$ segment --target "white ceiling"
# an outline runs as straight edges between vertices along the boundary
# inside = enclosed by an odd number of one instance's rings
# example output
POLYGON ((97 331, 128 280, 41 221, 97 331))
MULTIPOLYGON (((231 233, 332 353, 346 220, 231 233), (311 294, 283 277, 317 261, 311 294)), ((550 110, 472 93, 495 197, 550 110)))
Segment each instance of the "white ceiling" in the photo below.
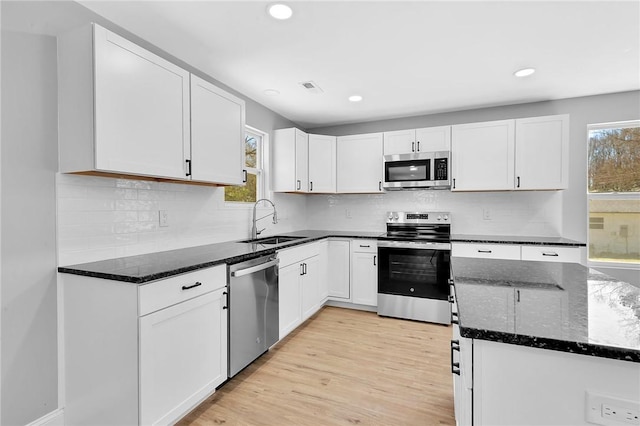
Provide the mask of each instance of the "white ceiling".
POLYGON ((483 107, 633 90, 640 90, 640 1, 492 1, 288 1, 295 13, 289 21, 277 21, 266 15, 267 6, 274 2, 256 1, 81 1, 82 5, 306 128, 483 107), (298 84, 311 79, 324 90, 321 94, 309 93, 298 84), (532 77, 517 79, 512 73, 522 67, 534 67, 538 70, 532 77), (360 93, 365 99, 359 103, 348 103, 347 96, 360 93), (281 94, 271 98, 263 93, 265 89, 277 89, 281 94))

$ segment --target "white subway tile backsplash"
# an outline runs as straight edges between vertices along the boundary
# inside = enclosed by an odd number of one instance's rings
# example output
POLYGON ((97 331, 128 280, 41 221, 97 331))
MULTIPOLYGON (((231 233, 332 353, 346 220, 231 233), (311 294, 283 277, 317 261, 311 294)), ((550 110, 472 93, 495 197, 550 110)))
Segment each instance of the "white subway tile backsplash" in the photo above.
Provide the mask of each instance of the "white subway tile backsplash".
MULTIPOLYGON (((66 265, 226 241, 245 239, 250 233, 252 206, 224 203, 224 188, 149 181, 60 174, 57 177, 59 265, 66 265), (159 227, 159 210, 167 210, 169 219, 169 227, 159 227)), ((272 225, 270 217, 259 221, 260 228, 266 228, 264 235, 271 235, 306 228, 306 198, 288 194, 274 194, 273 198, 282 219, 277 225, 272 225)), ((269 214, 272 209, 259 207, 257 213, 259 217, 269 214)))

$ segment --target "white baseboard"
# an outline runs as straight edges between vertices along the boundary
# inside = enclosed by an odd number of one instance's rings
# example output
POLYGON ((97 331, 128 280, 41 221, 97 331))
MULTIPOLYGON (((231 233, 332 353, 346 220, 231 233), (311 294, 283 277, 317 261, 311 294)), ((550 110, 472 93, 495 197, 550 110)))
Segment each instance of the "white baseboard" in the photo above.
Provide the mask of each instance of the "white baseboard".
POLYGON ((32 422, 26 426, 64 426, 64 409, 59 408, 32 422))

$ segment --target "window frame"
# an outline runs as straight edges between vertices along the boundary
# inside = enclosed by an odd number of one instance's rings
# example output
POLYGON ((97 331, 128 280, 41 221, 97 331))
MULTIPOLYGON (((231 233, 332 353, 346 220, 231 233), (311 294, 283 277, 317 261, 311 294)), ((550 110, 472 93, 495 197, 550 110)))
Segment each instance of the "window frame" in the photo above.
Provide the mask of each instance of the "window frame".
POLYGON ((587 140, 586 177, 586 214, 587 218, 586 223, 586 235, 587 239, 586 256, 587 266, 593 268, 608 268, 623 269, 640 270, 640 263, 608 261, 596 261, 590 260, 590 255, 589 251, 590 243, 590 209, 589 205, 591 200, 634 200, 640 198, 640 192, 603 192, 593 193, 589 192, 589 162, 588 145, 590 142, 590 132, 596 130, 631 128, 640 127, 640 119, 636 120, 629 120, 617 122, 611 122, 592 124, 587 125, 587 140))
MULTIPOLYGON (((267 184, 268 180, 268 173, 267 166, 269 163, 269 134, 266 132, 245 124, 244 129, 245 139, 247 133, 261 137, 258 143, 256 161, 256 168, 248 168, 244 159, 243 169, 256 174, 256 199, 266 198, 271 199, 271 193, 267 184)), ((248 209, 253 208, 255 202, 229 201, 225 199, 226 194, 223 194, 223 200, 225 207, 229 208, 248 209)), ((243 159, 245 149, 243 145, 243 159)))

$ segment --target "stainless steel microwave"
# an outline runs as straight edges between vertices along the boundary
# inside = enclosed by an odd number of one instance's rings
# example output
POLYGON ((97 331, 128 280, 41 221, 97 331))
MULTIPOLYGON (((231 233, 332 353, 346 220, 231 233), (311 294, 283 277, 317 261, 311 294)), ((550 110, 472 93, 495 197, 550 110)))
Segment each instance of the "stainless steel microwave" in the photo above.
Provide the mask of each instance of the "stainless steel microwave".
POLYGON ((425 152, 406 154, 385 155, 383 158, 384 176, 383 188, 389 190, 431 188, 436 189, 447 189, 451 187, 450 176, 450 151, 439 151, 437 152, 425 152))

